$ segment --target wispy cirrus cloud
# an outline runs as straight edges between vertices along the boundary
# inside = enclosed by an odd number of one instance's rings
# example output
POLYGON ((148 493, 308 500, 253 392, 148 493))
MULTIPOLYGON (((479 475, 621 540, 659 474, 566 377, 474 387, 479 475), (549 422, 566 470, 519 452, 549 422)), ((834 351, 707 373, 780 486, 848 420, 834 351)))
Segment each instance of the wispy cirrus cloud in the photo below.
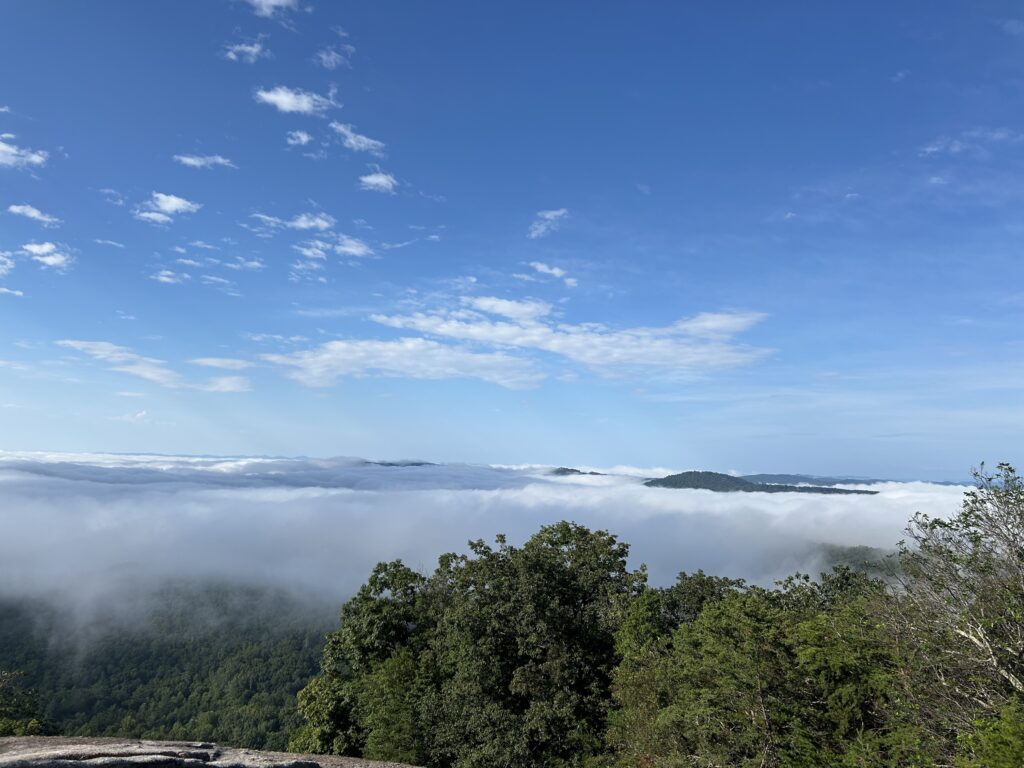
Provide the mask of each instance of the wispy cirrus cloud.
POLYGON ((14 269, 15 263, 12 252, 7 251, 0 251, 0 278, 4 277, 14 269))
POLYGON ((229 159, 220 155, 202 155, 178 154, 173 156, 173 159, 180 164, 190 168, 205 169, 217 167, 237 168, 237 166, 229 159))
POLYGON ((304 231, 314 230, 319 231, 325 231, 331 229, 336 223, 334 217, 322 212, 304 212, 294 216, 290 219, 285 219, 261 213, 254 213, 249 216, 258 222, 265 232, 283 228, 304 231))
MULTIPOLYGON (((151 275, 151 279, 164 284, 171 285, 181 284, 191 280, 191 275, 187 273, 174 271, 166 269, 163 269, 151 275)), ((191 263, 197 264, 195 261, 191 263)))
POLYGON ((62 223, 60 219, 54 216, 44 213, 30 204, 12 204, 7 209, 9 213, 36 221, 47 227, 57 227, 62 223))
POLYGON ((350 259, 359 259, 374 256, 374 249, 363 240, 340 232, 330 240, 319 238, 308 240, 291 247, 302 257, 291 265, 291 277, 293 281, 308 279, 323 282, 322 277, 317 274, 322 271, 328 256, 332 254, 350 259))
POLYGON ((343 146, 355 152, 367 152, 379 157, 383 157, 386 144, 382 142, 356 132, 354 125, 332 121, 329 126, 342 137, 343 146))
POLYGON ((771 350, 742 344, 734 338, 759 323, 765 315, 755 312, 730 312, 702 313, 659 327, 612 328, 599 323, 567 324, 551 317, 552 305, 534 300, 515 300, 492 297, 463 297, 458 307, 408 315, 371 314, 372 320, 392 328, 415 331, 435 337, 505 349, 516 348, 526 351, 551 353, 603 375, 613 376, 658 375, 672 378, 693 375, 715 369, 749 364, 765 357, 771 350))
POLYGON ((257 89, 253 95, 257 102, 272 106, 282 113, 321 116, 329 109, 341 106, 335 100, 333 89, 326 97, 316 93, 299 89, 293 89, 280 85, 267 89, 257 89))
POLYGON ((266 265, 261 258, 236 256, 233 261, 223 262, 223 268, 239 271, 259 271, 265 268, 266 265))
POLYGON ((276 16, 299 8, 299 4, 298 0, 245 0, 252 8, 256 15, 265 18, 272 18, 276 16))
POLYGON ((243 43, 225 44, 222 57, 230 61, 253 64, 261 58, 266 58, 270 56, 270 51, 262 44, 266 36, 263 34, 250 42, 243 43))
POLYGON ((237 297, 241 295, 236 284, 232 281, 226 278, 217 275, 203 274, 199 276, 199 282, 203 285, 215 288, 228 295, 237 297))
POLYGON ((342 378, 373 376, 436 380, 453 379, 475 379, 490 382, 509 389, 520 389, 534 386, 543 379, 543 374, 537 372, 529 362, 503 352, 479 352, 420 338, 404 338, 396 340, 339 340, 327 342, 315 348, 287 354, 268 354, 261 356, 264 361, 286 368, 288 376, 308 386, 323 387, 332 385, 342 378))
POLYGON ((168 367, 166 361, 141 355, 126 347, 107 341, 97 341, 66 339, 55 342, 57 345, 78 352, 106 365, 110 370, 131 375, 170 389, 191 389, 210 392, 241 392, 249 390, 249 381, 243 377, 236 376, 216 377, 204 382, 190 382, 177 372, 168 367))
POLYGON ((537 278, 537 275, 556 278, 562 280, 566 287, 573 288, 577 287, 578 283, 577 279, 569 276, 566 270, 560 267, 549 265, 543 262, 537 261, 529 262, 529 266, 534 270, 534 274, 525 274, 519 273, 512 275, 518 279, 535 282, 544 278, 537 278))
POLYGON ((919 153, 922 157, 939 156, 954 156, 963 154, 986 155, 999 145, 1014 145, 1024 142, 1024 133, 1004 127, 975 127, 955 135, 940 136, 920 148, 919 153))
POLYGON ((557 230, 561 225, 564 220, 568 218, 569 212, 565 207, 560 209, 546 210, 538 211, 535 219, 528 228, 527 237, 530 239, 539 239, 547 236, 557 230))
POLYGON ((23 169, 45 166, 50 154, 44 150, 35 150, 19 146, 14 143, 15 135, 10 133, 2 133, 0 137, 0 167, 23 169))
POLYGON ((192 364, 207 367, 229 370, 242 370, 254 366, 252 362, 240 359, 232 358, 205 357, 203 358, 195 358, 188 361, 192 364))
POLYGON ((352 68, 351 59, 356 51, 355 47, 350 44, 340 44, 336 46, 328 46, 318 50, 314 57, 314 61, 322 67, 329 70, 334 70, 340 67, 352 68))

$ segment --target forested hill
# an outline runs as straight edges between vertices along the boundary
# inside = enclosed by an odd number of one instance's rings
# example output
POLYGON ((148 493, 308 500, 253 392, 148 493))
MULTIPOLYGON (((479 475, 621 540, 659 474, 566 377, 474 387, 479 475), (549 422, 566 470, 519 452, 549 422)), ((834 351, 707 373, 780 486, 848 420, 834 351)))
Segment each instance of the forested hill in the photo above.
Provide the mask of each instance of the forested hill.
POLYGON ((18 671, 18 677, 8 679, 8 688, 32 692, 23 713, 26 722, 34 718, 43 730, 67 735, 143 737, 153 739, 201 739, 250 748, 285 749, 290 733, 301 724, 294 696, 317 671, 324 637, 337 615, 337 606, 300 601, 286 592, 241 585, 177 583, 113 602, 87 617, 71 615, 69 609, 29 599, 0 599, 0 670, 18 671))
POLYGON ((793 485, 764 482, 755 482, 747 478, 709 471, 688 471, 659 478, 649 479, 644 484, 650 487, 689 489, 700 489, 721 492, 809 493, 839 495, 875 495, 876 491, 857 489, 847 489, 830 486, 793 485))

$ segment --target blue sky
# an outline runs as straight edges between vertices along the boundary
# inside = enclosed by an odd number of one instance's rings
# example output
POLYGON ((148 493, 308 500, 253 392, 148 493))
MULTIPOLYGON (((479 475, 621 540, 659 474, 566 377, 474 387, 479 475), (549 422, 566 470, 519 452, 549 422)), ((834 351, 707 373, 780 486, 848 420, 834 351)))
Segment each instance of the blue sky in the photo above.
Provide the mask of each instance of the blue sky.
POLYGON ((1024 201, 1024 16, 1013 2, 647 4, 340 3, 269 0, 95 4, 8 0, 0 15, 0 449, 406 457, 479 462, 650 465, 934 478, 962 478, 973 463, 1018 458, 1024 419, 1022 208, 1024 201))

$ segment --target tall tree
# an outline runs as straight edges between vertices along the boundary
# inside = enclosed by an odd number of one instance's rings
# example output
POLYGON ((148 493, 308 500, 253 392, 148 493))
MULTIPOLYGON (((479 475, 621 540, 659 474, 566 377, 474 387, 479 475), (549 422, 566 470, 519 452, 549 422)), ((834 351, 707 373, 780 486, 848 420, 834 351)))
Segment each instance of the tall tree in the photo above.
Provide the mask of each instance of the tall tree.
MULTIPOLYGON (((933 737, 953 741, 957 733, 970 733, 977 718, 996 718, 1014 697, 1024 695, 1024 483, 1012 466, 1001 463, 994 474, 982 468, 974 473, 976 488, 966 493, 959 513, 949 519, 918 513, 910 522, 907 541, 901 544, 899 559, 903 574, 890 617, 891 624, 907 646, 915 646, 920 672, 911 688, 933 737)), ((1001 729, 1010 727, 1004 717, 1001 729)))

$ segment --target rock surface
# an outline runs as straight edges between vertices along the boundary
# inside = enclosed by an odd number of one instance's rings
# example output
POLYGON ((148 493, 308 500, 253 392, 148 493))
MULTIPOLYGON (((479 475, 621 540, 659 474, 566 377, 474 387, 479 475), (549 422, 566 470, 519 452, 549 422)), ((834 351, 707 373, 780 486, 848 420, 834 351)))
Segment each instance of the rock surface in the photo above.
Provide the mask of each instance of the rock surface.
POLYGON ((0 737, 0 768, 413 768, 398 763, 378 762, 337 756, 307 755, 230 748, 204 742, 153 741, 109 738, 41 737, 0 737))

